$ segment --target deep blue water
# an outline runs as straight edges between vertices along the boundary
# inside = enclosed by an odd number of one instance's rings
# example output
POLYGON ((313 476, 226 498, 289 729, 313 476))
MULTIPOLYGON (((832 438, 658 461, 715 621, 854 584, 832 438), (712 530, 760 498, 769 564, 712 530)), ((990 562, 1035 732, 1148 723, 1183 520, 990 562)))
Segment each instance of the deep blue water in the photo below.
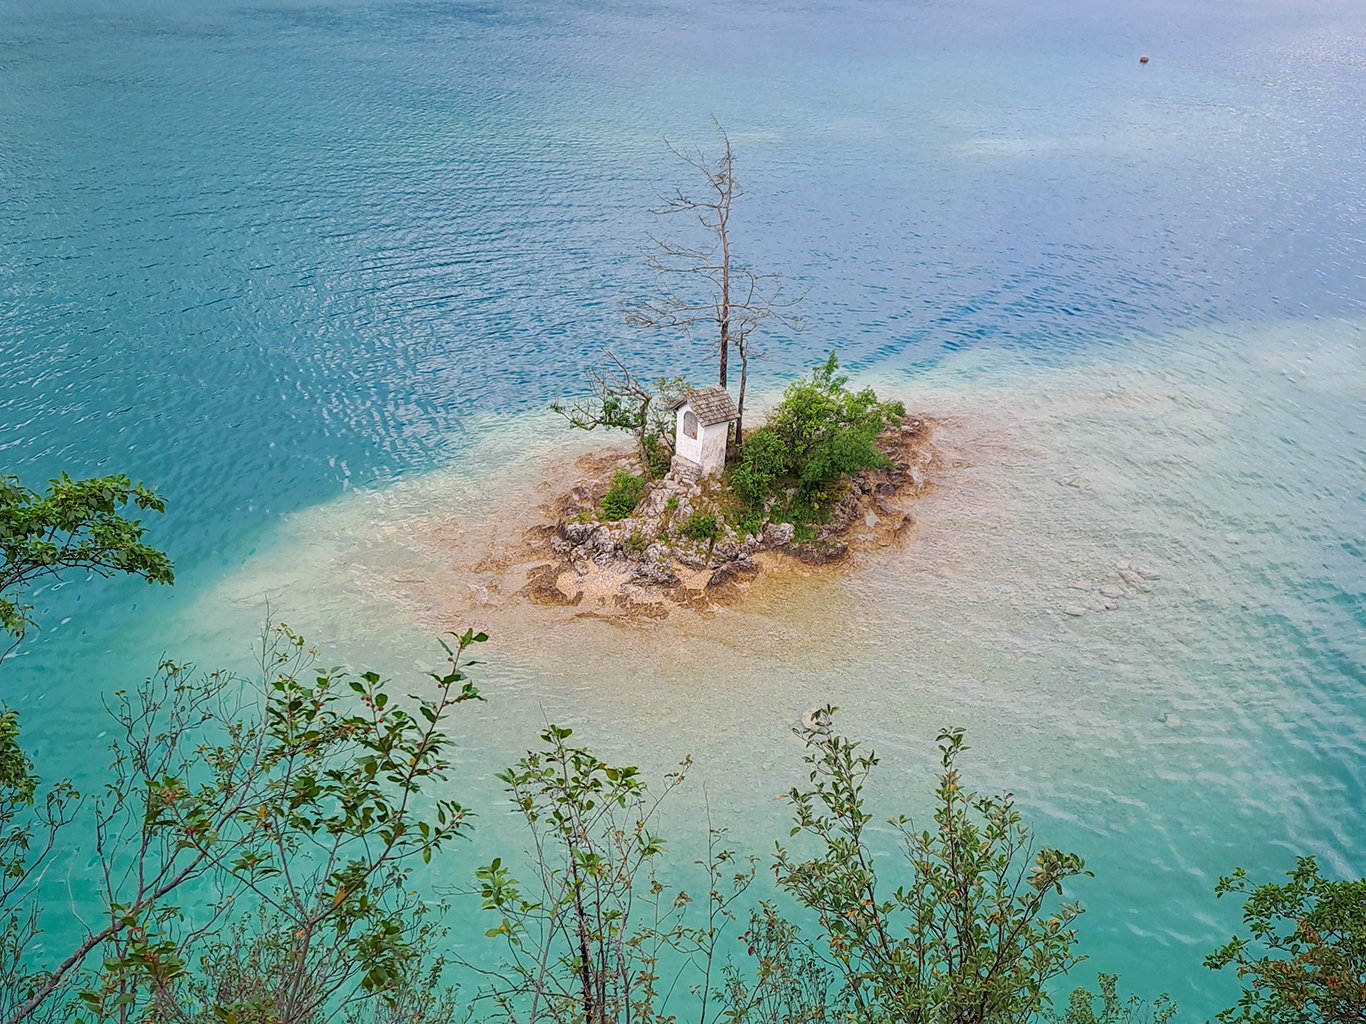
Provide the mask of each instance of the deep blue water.
MULTIPOLYGON (((884 375, 937 366, 967 351, 1018 350, 1056 365, 1124 352, 1136 340, 1323 320, 1359 321, 1366 312, 1366 10, 1358 3, 547 3, 121 3, 0 1, 0 469, 36 482, 56 473, 124 472, 157 485, 171 506, 151 531, 177 560, 178 586, 168 593, 121 581, 37 594, 45 631, 0 669, 0 698, 29 704, 26 729, 40 757, 88 772, 104 762, 80 753, 95 694, 140 669, 133 658, 150 641, 174 650, 173 613, 243 563, 282 515, 330 501, 354 486, 461 465, 477 447, 476 416, 531 411, 577 387, 585 365, 606 343, 648 372, 696 372, 706 353, 625 328, 619 304, 651 285, 640 258, 656 187, 688 182, 662 141, 710 145, 713 115, 731 132, 747 194, 736 209, 736 243, 745 261, 782 272, 805 297, 806 331, 765 336, 758 386, 780 384, 834 346, 850 368, 884 375)), ((1361 460, 1307 463, 1295 493, 1336 492, 1341 510, 1310 540, 1331 570, 1330 672, 1361 681, 1361 460)), ((1344 848, 1366 837, 1360 817, 1345 824, 1344 848)), ((1310 655, 1286 653, 1288 675, 1310 655)))

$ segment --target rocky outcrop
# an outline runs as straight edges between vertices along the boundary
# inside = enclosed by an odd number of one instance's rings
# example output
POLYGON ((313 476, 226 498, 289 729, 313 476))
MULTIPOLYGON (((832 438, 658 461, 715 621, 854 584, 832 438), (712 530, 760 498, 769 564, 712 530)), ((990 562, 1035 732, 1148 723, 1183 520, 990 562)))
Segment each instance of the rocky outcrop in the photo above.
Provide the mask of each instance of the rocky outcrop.
POLYGON ((670 564, 659 561, 646 561, 633 570, 629 578, 629 583, 665 589, 671 589, 680 585, 681 580, 670 564))
POLYGON ((758 574, 759 566, 749 556, 741 556, 718 567, 712 574, 705 587, 706 591, 713 592, 750 578, 758 574))
POLYGON ((781 549, 792 541, 795 535, 795 526, 790 523, 771 523, 764 529, 760 545, 761 549, 781 549))

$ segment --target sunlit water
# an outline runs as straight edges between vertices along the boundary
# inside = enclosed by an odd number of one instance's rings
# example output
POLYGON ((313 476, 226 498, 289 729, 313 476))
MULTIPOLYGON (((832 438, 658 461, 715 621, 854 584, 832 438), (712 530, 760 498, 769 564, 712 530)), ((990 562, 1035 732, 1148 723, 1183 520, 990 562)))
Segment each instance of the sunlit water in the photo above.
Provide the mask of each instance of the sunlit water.
MULTIPOLYGON (((435 659, 434 618, 405 604, 393 581, 424 566, 394 526, 441 515, 472 525, 533 489, 542 463, 581 448, 542 411, 608 341, 650 371, 692 370, 699 351, 629 333, 616 304, 649 284, 638 259, 654 183, 677 179, 660 137, 705 141, 712 113, 731 129, 748 193, 738 219, 742 251, 806 289, 807 332, 768 337, 757 388, 768 395, 833 345, 860 377, 938 417, 948 466, 918 514, 917 543, 843 577, 784 584, 704 624, 676 617, 653 631, 509 623, 490 642, 480 680, 490 700, 461 722, 459 793, 481 812, 479 837, 440 870, 458 884, 477 858, 515 841, 491 772, 534 741, 538 721, 565 721, 611 756, 661 770, 691 752, 695 775, 668 822, 685 847, 703 797, 738 842, 762 855, 784 828, 780 793, 800 778, 801 747, 789 730, 801 709, 826 700, 886 757, 873 797, 880 811, 924 810, 939 726, 966 726, 974 783, 1015 792, 1046 843, 1080 851, 1097 877, 1078 885, 1089 964, 1148 994, 1168 989, 1195 1020, 1227 1004, 1231 990, 1199 962, 1236 924, 1236 907, 1213 900, 1213 882, 1236 864, 1269 875, 1311 851, 1338 873, 1363 874, 1366 363, 1362 13, 1354 4, 1109 11, 1063 5, 1026 17, 1011 7, 812 4, 795 13, 753 5, 288 4, 165 6, 0 3, 0 448, 7 473, 124 471, 156 483, 171 502, 153 537, 177 559, 178 585, 164 593, 126 582, 42 590, 36 599, 44 630, 0 668, 0 697, 23 712, 26 739, 43 772, 91 784, 103 764, 101 695, 150 670, 162 652, 240 668, 266 601, 341 661, 411 680, 435 659), (1118 609, 1071 616, 1077 579, 1126 588, 1118 609), (1142 592, 1118 576, 1125 560, 1160 575, 1142 592)), ((77 843, 61 867, 79 885, 91 852, 77 843)), ((460 920, 455 941, 476 949, 484 925, 460 920)))

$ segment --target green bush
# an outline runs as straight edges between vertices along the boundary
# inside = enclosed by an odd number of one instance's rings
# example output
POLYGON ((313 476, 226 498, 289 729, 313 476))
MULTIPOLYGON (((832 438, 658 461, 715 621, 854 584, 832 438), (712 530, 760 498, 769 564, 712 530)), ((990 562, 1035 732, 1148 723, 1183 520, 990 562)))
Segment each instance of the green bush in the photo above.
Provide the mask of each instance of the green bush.
POLYGON ((802 494, 809 497, 842 474, 866 469, 887 467, 889 461, 876 446, 876 439, 885 427, 906 414, 901 402, 879 402, 871 388, 852 393, 847 387, 848 377, 838 373, 837 357, 833 351, 824 365, 813 370, 811 377, 791 383, 765 429, 772 430, 784 447, 786 475, 794 480, 802 494))
POLYGON ((659 479, 667 475, 671 467, 672 457, 672 450, 660 433, 650 433, 644 438, 643 445, 646 462, 646 469, 651 479, 659 479))
POLYGON ((906 414, 901 402, 880 402, 873 390, 849 391, 847 377, 838 373, 838 361, 833 351, 825 363, 814 369, 810 377, 792 383, 766 425, 745 437, 729 479, 740 508, 730 515, 750 533, 750 521, 765 511, 765 499, 777 496, 771 517, 773 522, 791 522, 796 528, 798 541, 816 537, 815 525, 831 521, 831 511, 844 492, 840 477, 866 469, 886 467, 891 463, 877 446, 877 438, 886 427, 906 414))
POLYGON ((727 517, 727 521, 738 535, 752 534, 757 537, 762 533, 765 523, 765 516, 761 508, 756 510, 742 510, 727 517))
POLYGON ((772 428, 764 427, 754 432, 744 439, 738 463, 731 472, 731 482, 737 496, 749 510, 758 509, 772 490, 777 479, 783 475, 786 468, 786 448, 782 439, 772 428))
POLYGON ((1219 1024, 1333 1024, 1366 1020, 1366 879, 1333 880, 1321 874, 1314 857, 1299 857, 1286 883, 1253 883, 1242 868, 1218 881, 1215 894, 1245 896, 1242 918, 1250 936, 1236 937, 1204 959, 1206 967, 1216 970, 1232 967, 1244 987, 1238 1003, 1216 1015, 1219 1024))
POLYGON ((636 476, 618 470, 613 477, 612 483, 602 500, 603 519, 614 521, 626 518, 633 512, 643 497, 646 482, 643 476, 636 476))
POLYGON ((649 546, 649 540, 645 535, 637 532, 632 534, 626 538, 625 545, 628 551, 639 554, 644 552, 649 546))
POLYGON ((690 539, 715 541, 720 535, 720 529, 713 514, 697 510, 690 515, 681 532, 690 539))

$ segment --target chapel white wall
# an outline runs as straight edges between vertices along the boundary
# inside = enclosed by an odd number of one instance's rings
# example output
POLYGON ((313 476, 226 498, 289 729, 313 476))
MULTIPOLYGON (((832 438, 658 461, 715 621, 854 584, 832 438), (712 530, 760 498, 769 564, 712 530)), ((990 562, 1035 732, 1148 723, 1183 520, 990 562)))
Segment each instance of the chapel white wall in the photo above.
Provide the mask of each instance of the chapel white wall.
POLYGON ((703 440, 705 436, 705 430, 700 428, 696 439, 690 437, 684 432, 683 425, 686 412, 690 407, 685 405, 677 410, 676 419, 675 450, 676 454, 696 464, 701 465, 703 454, 703 440))
POLYGON ((700 452, 698 457, 688 456, 701 466, 703 477, 719 473, 724 469, 729 422, 722 422, 700 429, 698 441, 700 452))

